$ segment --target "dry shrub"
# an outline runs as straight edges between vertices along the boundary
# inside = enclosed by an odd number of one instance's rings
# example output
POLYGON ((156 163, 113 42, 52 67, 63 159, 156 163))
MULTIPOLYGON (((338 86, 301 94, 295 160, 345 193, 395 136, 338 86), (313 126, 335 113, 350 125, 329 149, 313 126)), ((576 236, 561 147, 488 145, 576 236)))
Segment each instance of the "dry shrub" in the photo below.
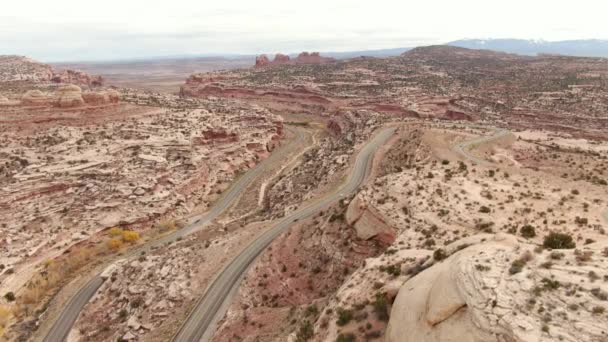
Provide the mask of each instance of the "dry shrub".
POLYGON ((162 232, 174 230, 178 227, 177 226, 175 220, 167 219, 165 219, 160 222, 157 227, 162 232))
POLYGON ((111 227, 109 231, 109 235, 113 237, 118 237, 122 235, 124 230, 119 227, 111 227))
POLYGON ((122 237, 125 242, 133 243, 139 240, 140 236, 138 232, 132 231, 123 231, 122 237))
POLYGON ((0 336, 2 336, 2 331, 7 325, 12 315, 12 313, 11 308, 5 305, 0 305, 0 336))
POLYGON ((114 238, 116 239, 112 239, 107 242, 108 248, 112 250, 117 250, 121 248, 123 244, 123 243, 120 239, 114 238))

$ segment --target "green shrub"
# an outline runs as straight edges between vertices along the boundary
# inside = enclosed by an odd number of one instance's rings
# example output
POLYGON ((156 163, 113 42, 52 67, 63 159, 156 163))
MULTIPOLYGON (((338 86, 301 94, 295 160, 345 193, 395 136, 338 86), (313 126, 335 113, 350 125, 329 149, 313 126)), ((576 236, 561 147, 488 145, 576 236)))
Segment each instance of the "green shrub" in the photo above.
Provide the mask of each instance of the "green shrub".
POLYGON ((384 321, 388 321, 389 317, 388 308, 388 302, 385 294, 383 293, 378 293, 375 300, 373 304, 374 310, 378 319, 379 320, 384 321))
POLYGON ((544 248, 557 249, 575 249, 576 245, 571 235, 562 233, 555 232, 551 232, 550 234, 545 237, 543 244, 544 248))
POLYGON ((444 260, 447 256, 444 250, 440 248, 436 250, 435 250, 433 254, 433 256, 434 260, 439 261, 444 260))
POLYGON ((353 316, 353 314, 351 310, 350 310, 339 308, 338 311, 338 319, 336 323, 339 326, 343 326, 347 324, 352 320, 353 316))
POLYGON ((526 262, 525 261, 521 259, 516 259, 518 260, 513 261, 509 270, 509 273, 512 274, 520 273, 523 269, 523 268, 526 264, 526 262))
POLYGON ((299 328, 296 334, 296 342, 303 342, 307 341, 313 337, 313 333, 314 333, 312 325, 308 320, 305 320, 299 328))
POLYGON ((527 239, 532 238, 536 236, 535 229, 533 226, 529 225, 524 225, 520 230, 520 232, 521 236, 527 239))
POLYGON ((5 297, 5 299, 9 302, 11 302, 15 300, 16 298, 14 293, 12 292, 7 292, 4 297, 5 297))

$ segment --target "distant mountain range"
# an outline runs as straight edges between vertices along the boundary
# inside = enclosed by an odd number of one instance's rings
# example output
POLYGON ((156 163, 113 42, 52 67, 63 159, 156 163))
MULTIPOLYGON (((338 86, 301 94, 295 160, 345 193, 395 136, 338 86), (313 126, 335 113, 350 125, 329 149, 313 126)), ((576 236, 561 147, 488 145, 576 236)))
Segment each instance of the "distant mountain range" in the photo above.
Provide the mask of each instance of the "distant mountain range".
POLYGON ((538 40, 508 39, 468 39, 454 41, 446 44, 453 46, 475 49, 484 49, 524 55, 553 54, 575 56, 600 57, 608 57, 608 40, 599 40, 595 39, 585 40, 550 41, 538 40))

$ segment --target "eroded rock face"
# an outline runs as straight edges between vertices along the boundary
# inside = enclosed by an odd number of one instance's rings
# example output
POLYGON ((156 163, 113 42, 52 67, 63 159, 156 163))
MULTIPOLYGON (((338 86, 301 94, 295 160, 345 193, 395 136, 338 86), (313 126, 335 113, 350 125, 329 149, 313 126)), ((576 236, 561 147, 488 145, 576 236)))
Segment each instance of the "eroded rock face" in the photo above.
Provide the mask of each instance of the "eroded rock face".
POLYGON ((53 74, 51 81, 55 83, 61 83, 76 84, 84 86, 93 87, 98 87, 103 85, 103 78, 100 76, 92 76, 85 73, 81 71, 69 70, 64 70, 64 71, 53 74))
POLYGON ((0 82, 24 82, 36 84, 48 84, 52 83, 69 84, 76 84, 82 87, 90 88, 102 86, 104 81, 101 76, 93 76, 81 71, 71 70, 64 70, 60 71, 47 64, 42 63, 23 56, 12 56, 0 56, 0 82))
POLYGON ((585 246, 582 251, 567 250, 534 252, 535 245, 518 242, 514 236, 497 234, 480 243, 457 252, 442 262, 436 264, 405 283, 401 288, 393 305, 385 342, 426 342, 549 341, 601 341, 605 336, 605 327, 608 321, 605 314, 598 314, 606 304, 602 300, 606 295, 605 283, 590 279, 589 272, 604 274, 607 268, 600 260, 608 241, 585 246), (514 273, 512 265, 515 260, 524 260, 523 269, 514 273), (592 256, 585 262, 580 257, 584 252, 592 256))
MULTIPOLYGON (((55 92, 50 95, 45 94, 38 90, 30 90, 23 95, 20 103, 15 103, 16 105, 29 106, 53 107, 66 108, 71 108, 85 106, 93 107, 107 105, 114 105, 120 103, 120 93, 114 90, 96 92, 90 91, 82 92, 81 88, 76 85, 70 84, 59 87, 55 92)), ((12 104, 8 99, 6 104, 12 104)), ((0 99, 0 104, 3 102, 0 99)))
POLYGON ((277 63, 286 63, 290 61, 290 57, 288 55, 284 55, 284 54, 279 53, 275 55, 274 62, 277 63))
POLYGON ((21 104, 25 106, 46 106, 50 105, 50 101, 48 97, 43 93, 39 90, 31 90, 27 92, 22 96, 21 100, 21 104))
POLYGON ((269 65, 270 63, 270 62, 269 58, 265 55, 261 55, 256 57, 256 61, 255 66, 258 67, 264 67, 269 65))
POLYGON ((368 203, 358 194, 351 202, 346 212, 346 220, 349 225, 353 225, 359 239, 366 240, 375 239, 390 245, 395 239, 395 231, 387 221, 387 219, 378 213, 373 206, 368 203))
POLYGON ((81 88, 75 85, 70 84, 60 87, 56 92, 56 101, 55 105, 62 108, 78 107, 85 104, 82 94, 81 88))

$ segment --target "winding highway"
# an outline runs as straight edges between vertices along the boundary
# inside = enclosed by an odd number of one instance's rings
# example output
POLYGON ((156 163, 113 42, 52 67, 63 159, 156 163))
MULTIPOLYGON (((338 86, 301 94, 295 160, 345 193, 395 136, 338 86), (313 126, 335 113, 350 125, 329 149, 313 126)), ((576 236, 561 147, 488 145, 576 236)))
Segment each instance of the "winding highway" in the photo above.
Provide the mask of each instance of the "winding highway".
POLYGON ((305 218, 325 208, 342 197, 350 195, 364 182, 370 171, 370 167, 375 151, 389 139, 395 133, 395 128, 384 128, 360 150, 355 161, 352 172, 347 181, 336 191, 321 198, 312 204, 298 210, 282 220, 255 240, 240 253, 216 278, 190 314, 174 338, 173 342, 197 342, 208 338, 213 332, 215 321, 224 314, 230 301, 231 293, 237 289, 244 274, 259 254, 278 236, 290 227, 294 222, 305 218))
MULTIPOLYGON (((258 177, 266 171, 269 165, 280 162, 286 158, 280 153, 273 153, 271 156, 264 160, 255 167, 245 173, 216 201, 208 212, 195 218, 194 222, 179 230, 173 232, 147 244, 134 248, 125 254, 124 259, 130 258, 140 253, 173 241, 191 234, 202 229, 232 206, 241 193, 258 177)), ((97 274, 78 291, 69 301, 43 340, 45 342, 57 342, 64 341, 67 337, 72 327, 82 310, 94 295, 104 282, 104 271, 97 274)), ((288 145, 304 143, 305 135, 304 130, 298 127, 294 128, 295 137, 288 145)))
POLYGON ((493 164, 476 156, 470 153, 469 150, 475 146, 490 142, 497 139, 501 138, 510 134, 509 130, 503 129, 498 129, 493 135, 489 136, 484 136, 470 140, 459 143, 453 146, 453 150, 459 153, 466 158, 478 164, 483 165, 490 165, 493 164))

